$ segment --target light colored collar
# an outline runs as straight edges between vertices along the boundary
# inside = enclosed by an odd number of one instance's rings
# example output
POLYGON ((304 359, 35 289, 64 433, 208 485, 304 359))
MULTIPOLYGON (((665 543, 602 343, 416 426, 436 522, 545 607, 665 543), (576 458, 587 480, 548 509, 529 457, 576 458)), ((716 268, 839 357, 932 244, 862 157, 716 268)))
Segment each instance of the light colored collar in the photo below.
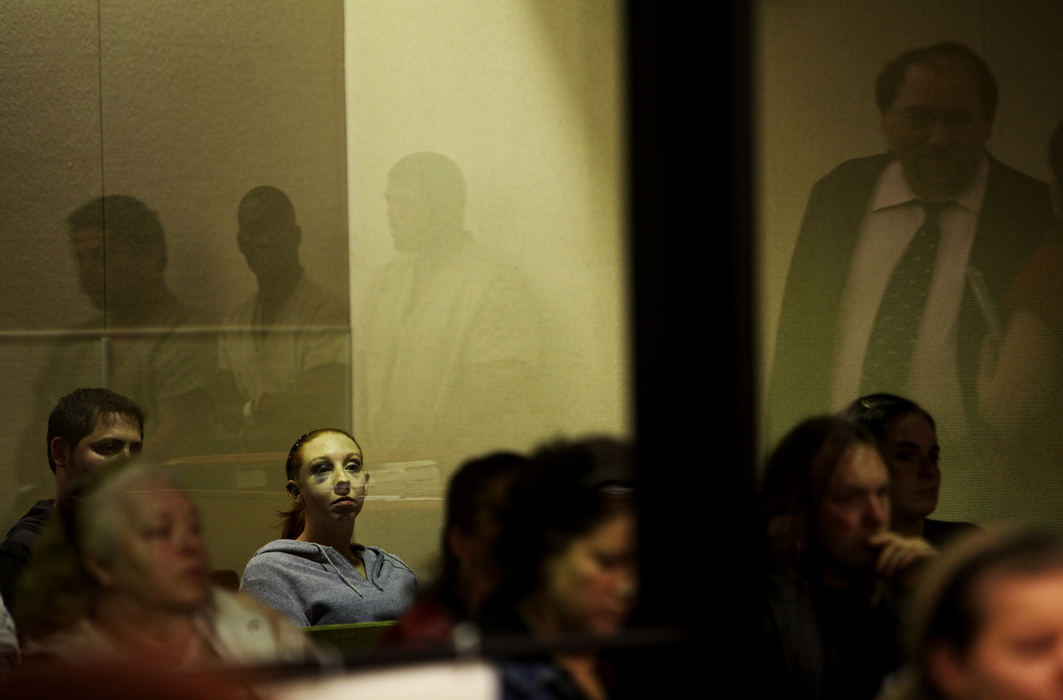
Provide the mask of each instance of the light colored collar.
MULTIPOLYGON (((894 158, 887 166, 880 177, 871 204, 870 211, 874 212, 889 208, 906 204, 920 198, 912 189, 904 177, 901 163, 894 158)), ((987 156, 983 154, 980 160, 975 178, 970 187, 950 199, 957 205, 975 214, 979 213, 985 194, 989 164, 987 156)))

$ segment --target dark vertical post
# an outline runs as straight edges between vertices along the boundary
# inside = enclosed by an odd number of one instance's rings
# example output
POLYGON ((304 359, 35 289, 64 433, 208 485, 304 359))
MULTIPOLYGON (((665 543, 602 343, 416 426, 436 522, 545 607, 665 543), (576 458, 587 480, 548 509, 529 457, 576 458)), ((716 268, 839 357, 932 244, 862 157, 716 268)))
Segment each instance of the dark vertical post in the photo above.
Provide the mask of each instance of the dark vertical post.
POLYGON ((633 294, 635 421, 639 451, 640 527, 644 623, 676 626, 692 633, 694 642, 681 651, 656 651, 662 670, 687 678, 719 678, 723 659, 715 659, 711 677, 702 652, 706 644, 744 650, 756 626, 754 589, 756 581, 755 450, 754 237, 752 214, 751 12, 746 1, 735 0, 694 11, 681 5, 629 0, 627 16, 630 264, 633 294))

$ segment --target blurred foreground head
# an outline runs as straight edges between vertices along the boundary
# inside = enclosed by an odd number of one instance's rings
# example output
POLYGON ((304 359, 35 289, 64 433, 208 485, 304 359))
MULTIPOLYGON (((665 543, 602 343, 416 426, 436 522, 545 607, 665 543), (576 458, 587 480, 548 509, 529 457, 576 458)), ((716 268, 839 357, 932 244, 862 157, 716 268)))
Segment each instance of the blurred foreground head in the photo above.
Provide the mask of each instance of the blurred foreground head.
POLYGON ((619 631, 634 605, 637 586, 636 523, 630 447, 620 441, 602 437, 571 441, 559 441, 540 448, 512 485, 495 553, 505 580, 499 595, 516 606, 525 623, 537 634, 577 633, 610 634, 619 631))
MULTIPOLYGON (((69 672, 85 679, 87 689, 75 697, 91 697, 89 690, 106 690, 107 675, 94 677, 92 671, 112 670, 111 687, 122 691, 136 683, 149 683, 152 675, 168 689, 196 686, 173 677, 171 673, 322 659, 300 630, 254 599, 210 586, 208 561, 196 506, 170 473, 153 461, 136 457, 131 461, 110 464, 72 487, 45 527, 22 585, 16 612, 24 642, 25 674, 69 672)), ((226 697, 221 689, 238 688, 252 678, 235 673, 216 687, 187 697, 226 697)), ((264 680, 261 667, 252 679, 264 680)))
POLYGON ((42 534, 31 565, 22 582, 18 613, 25 634, 43 634, 68 627, 88 618, 97 619, 116 614, 126 620, 152 620, 161 615, 190 615, 206 603, 210 589, 206 548, 200 534, 198 511, 185 492, 165 470, 151 460, 112 463, 73 485, 42 534))
POLYGON ((1063 542, 1058 537, 1014 529, 987 534, 980 533, 958 543, 928 570, 913 607, 911 650, 917 671, 908 696, 968 700, 983 698, 1004 698, 1020 700, 1046 700, 1063 697, 1063 542))
POLYGON ((494 550, 502 524, 502 514, 512 485, 529 461, 524 457, 510 452, 496 452, 464 462, 450 479, 447 491, 442 549, 443 563, 439 595, 445 602, 458 606, 465 612, 476 615, 483 600, 493 591, 499 577, 499 568, 494 559, 494 550))
POLYGON ((872 574, 877 552, 868 541, 889 526, 889 475, 875 439, 867 429, 856 423, 838 417, 820 417, 803 421, 782 440, 768 459, 763 482, 761 504, 764 533, 768 537, 774 567, 791 574, 817 580, 827 572, 853 580, 872 574))

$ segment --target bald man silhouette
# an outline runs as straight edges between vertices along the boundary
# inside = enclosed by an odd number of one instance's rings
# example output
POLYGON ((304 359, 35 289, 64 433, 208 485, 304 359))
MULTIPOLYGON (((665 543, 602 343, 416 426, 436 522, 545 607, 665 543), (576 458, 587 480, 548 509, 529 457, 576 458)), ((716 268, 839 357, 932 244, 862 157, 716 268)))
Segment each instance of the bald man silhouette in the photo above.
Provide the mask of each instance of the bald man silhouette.
POLYGON ((361 379, 355 387, 361 432, 369 444, 393 447, 462 447, 497 446, 520 442, 528 414, 534 410, 530 385, 539 361, 538 313, 523 274, 475 241, 464 228, 465 180, 457 164, 442 154, 422 151, 402 158, 390 169, 385 194, 389 227, 398 256, 377 276, 362 316, 366 333, 357 348, 361 379))

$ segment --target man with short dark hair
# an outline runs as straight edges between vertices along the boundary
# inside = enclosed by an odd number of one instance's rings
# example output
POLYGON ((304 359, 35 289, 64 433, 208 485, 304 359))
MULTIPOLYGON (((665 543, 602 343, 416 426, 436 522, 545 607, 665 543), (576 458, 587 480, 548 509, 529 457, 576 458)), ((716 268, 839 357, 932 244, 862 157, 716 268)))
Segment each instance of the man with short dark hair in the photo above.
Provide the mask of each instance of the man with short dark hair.
POLYGON ((47 436, 47 458, 56 482, 55 498, 38 501, 8 532, 0 548, 0 594, 8 607, 13 606, 18 580, 30 559, 33 546, 57 500, 63 498, 69 484, 118 459, 127 459, 142 450, 144 417, 140 408, 130 399, 104 388, 81 388, 61 398, 49 416, 47 436))
POLYGON ((983 60, 968 47, 951 41, 906 52, 886 65, 876 83, 876 97, 888 153, 847 161, 816 183, 811 193, 790 267, 779 325, 768 398, 769 430, 777 431, 806 416, 841 408, 851 396, 882 391, 910 396, 936 414, 948 415, 957 436, 978 426, 976 382, 979 350, 986 335, 997 332, 997 304, 1020 266, 1038 245, 1051 220, 1047 186, 997 161, 984 148, 991 134, 997 99, 996 81, 983 60))

